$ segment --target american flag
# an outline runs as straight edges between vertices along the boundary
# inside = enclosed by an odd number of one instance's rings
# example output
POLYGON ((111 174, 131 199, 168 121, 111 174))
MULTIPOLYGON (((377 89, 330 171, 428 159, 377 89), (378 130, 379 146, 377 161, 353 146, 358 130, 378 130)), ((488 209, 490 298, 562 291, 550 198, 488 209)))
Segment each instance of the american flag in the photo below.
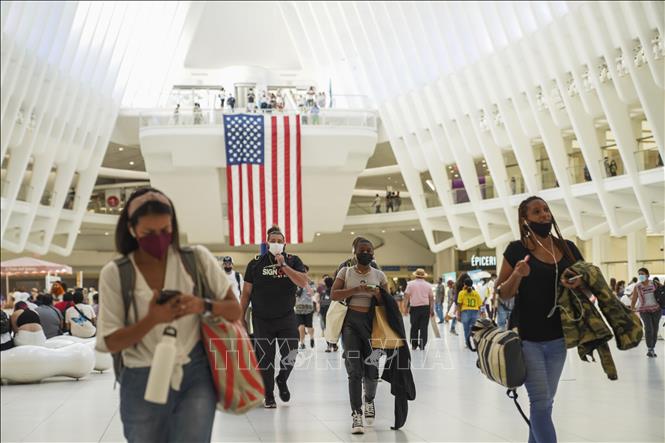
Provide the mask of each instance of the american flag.
POLYGON ((249 114, 224 115, 224 129, 227 166, 227 181, 229 236, 230 245, 257 244, 265 241, 265 232, 271 225, 276 224, 283 230, 286 243, 301 243, 303 239, 302 218, 301 133, 299 115, 284 115, 276 116, 249 114))

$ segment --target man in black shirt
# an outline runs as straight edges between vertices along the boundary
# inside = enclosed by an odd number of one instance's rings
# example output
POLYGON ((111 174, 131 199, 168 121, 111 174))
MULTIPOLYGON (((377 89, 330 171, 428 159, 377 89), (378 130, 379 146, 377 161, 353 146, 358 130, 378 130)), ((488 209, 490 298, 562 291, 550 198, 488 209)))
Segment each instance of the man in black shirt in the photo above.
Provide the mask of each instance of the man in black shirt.
POLYGON ((294 308, 297 287, 307 287, 309 280, 303 264, 299 257, 284 253, 285 239, 278 227, 274 226, 267 231, 268 252, 251 260, 247 266, 241 300, 241 304, 244 314, 249 303, 251 294, 252 312, 252 319, 255 350, 265 389, 264 408, 275 408, 274 389, 274 381, 278 386, 280 399, 285 402, 289 402, 290 394, 286 382, 294 365, 298 350, 298 333, 294 308), (278 344, 281 356, 279 376, 273 381, 274 371, 275 349, 278 344))

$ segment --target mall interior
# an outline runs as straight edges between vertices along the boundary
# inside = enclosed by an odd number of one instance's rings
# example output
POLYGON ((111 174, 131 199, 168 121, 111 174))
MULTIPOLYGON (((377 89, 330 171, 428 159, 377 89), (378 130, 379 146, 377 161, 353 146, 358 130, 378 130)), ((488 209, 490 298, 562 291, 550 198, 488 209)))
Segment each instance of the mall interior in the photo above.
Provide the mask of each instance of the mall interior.
POLYGON ((665 280, 665 5, 662 1, 600 2, 274 1, 62 2, 2 1, 1 6, 1 156, 2 350, 0 436, 2 442, 154 441, 405 442, 665 442, 665 309, 658 289, 665 280), (279 352, 294 342, 292 372, 277 381, 274 394, 265 389, 266 369, 252 368, 265 394, 250 399, 251 409, 216 407, 192 419, 194 409, 224 390, 211 382, 234 371, 213 368, 214 353, 204 354, 207 395, 175 385, 190 386, 198 344, 210 312, 240 324, 236 337, 262 362, 261 334, 287 324, 277 342, 279 352), (500 322, 502 312, 509 317, 495 329, 521 342, 519 360, 527 375, 516 387, 524 417, 481 361, 499 359, 507 340, 484 353, 468 349, 480 345, 480 317, 500 322), (380 360, 377 383, 367 361, 351 362, 357 316, 375 333, 379 312, 403 326, 404 345, 380 360), (180 328, 165 384, 168 405, 148 401, 148 392, 168 322, 180 328), (130 262, 141 307, 123 323, 112 309, 122 309, 121 233, 132 246, 130 262), (200 287, 181 266, 166 263, 177 245, 191 245, 215 297, 182 296, 200 287), (339 352, 328 339, 333 305, 348 312, 339 319, 339 352), (185 291, 163 304, 150 301, 152 291, 185 291), (586 310, 572 317, 561 300, 568 295, 586 310), (581 287, 562 277, 570 265, 582 273, 581 287), (111 349, 127 366, 116 384, 111 349), (357 287, 336 271, 343 268, 364 276, 357 287), (412 382, 411 391, 385 376, 395 371, 412 382), (466 301, 463 291, 479 293, 481 307, 466 301), (159 322, 167 309, 193 309, 159 322), (408 407, 408 416, 397 426, 398 404, 408 407), (627 327, 625 321, 640 335, 626 346, 627 327), (165 285, 183 278, 191 291, 165 285), (618 378, 607 375, 609 350, 618 378), (286 318, 271 315, 283 307, 288 302, 286 318), (268 281, 270 265, 282 278, 268 281), (369 247, 374 263, 362 264, 369 247), (286 247, 271 247, 280 235, 286 247), (45 325, 55 317, 57 333, 45 325), (260 306, 273 310, 262 320, 260 306), (401 356, 396 371, 390 356, 401 356), (314 308, 303 315, 300 302, 314 308))

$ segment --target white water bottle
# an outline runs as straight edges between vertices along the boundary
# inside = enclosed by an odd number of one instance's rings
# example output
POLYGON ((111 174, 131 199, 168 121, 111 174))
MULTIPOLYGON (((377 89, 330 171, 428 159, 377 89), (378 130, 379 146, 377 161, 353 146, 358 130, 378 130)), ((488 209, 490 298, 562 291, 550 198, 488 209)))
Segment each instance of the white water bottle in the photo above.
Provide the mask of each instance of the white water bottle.
POLYGON ((177 331, 173 326, 169 326, 164 329, 163 336, 160 342, 156 347, 145 392, 144 399, 149 402, 166 405, 170 387, 170 383, 176 358, 176 341, 177 331))

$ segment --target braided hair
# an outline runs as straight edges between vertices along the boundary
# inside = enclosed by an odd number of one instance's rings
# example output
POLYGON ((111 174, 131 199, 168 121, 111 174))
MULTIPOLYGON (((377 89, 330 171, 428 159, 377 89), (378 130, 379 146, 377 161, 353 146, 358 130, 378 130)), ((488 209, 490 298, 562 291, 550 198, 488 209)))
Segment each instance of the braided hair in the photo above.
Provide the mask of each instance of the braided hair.
MULTIPOLYGON (((525 223, 528 224, 527 213, 528 205, 535 200, 539 200, 546 204, 548 203, 540 197, 536 196, 531 196, 521 202, 518 208, 518 224, 520 232, 520 239, 525 248, 530 251, 534 250, 530 246, 528 240, 534 236, 525 223)), ((556 236, 552 236, 554 242, 568 259, 572 262, 574 262, 575 258, 567 243, 561 233, 555 218, 552 213, 552 224, 556 234, 556 236)))

